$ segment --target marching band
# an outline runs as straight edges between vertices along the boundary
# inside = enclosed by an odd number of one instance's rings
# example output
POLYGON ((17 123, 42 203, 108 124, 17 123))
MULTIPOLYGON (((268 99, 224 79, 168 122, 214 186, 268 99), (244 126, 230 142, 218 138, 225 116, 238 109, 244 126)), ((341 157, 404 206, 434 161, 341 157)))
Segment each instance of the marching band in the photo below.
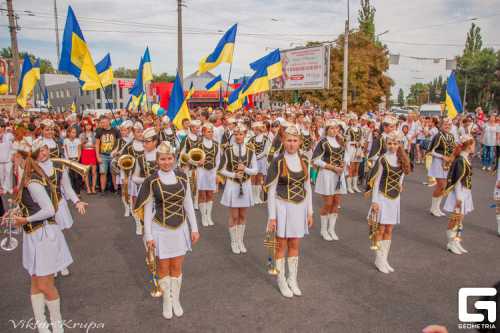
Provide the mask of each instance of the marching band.
MULTIPOLYGON (((463 132, 457 141, 452 133, 453 120, 442 118, 428 148, 411 161, 408 152, 413 144, 433 132, 427 126, 434 120, 424 119, 410 124, 391 115, 338 115, 291 110, 254 112, 249 116, 238 115, 201 117, 185 122, 186 129, 176 130, 167 115, 149 122, 144 119, 125 120, 118 125, 120 137, 92 136, 92 119, 82 120, 81 161, 64 159, 58 139, 62 132, 50 118, 40 121, 35 135, 28 133, 17 139, 6 134, 6 125, 0 122, 0 138, 9 155, 2 151, 0 161, 0 181, 3 197, 12 192, 15 208, 5 211, 2 224, 8 228, 12 225, 23 229, 23 266, 31 277, 31 300, 39 332, 50 332, 44 310, 47 304, 53 332, 62 332, 59 292, 53 283, 58 271, 67 276, 73 259, 62 230, 71 228, 73 221, 68 205, 69 199, 80 214, 85 214, 87 203, 82 201, 73 188, 68 172, 76 172, 85 182, 89 195, 96 190, 96 174, 89 175, 89 161, 97 159, 89 152, 97 145, 98 162, 108 159, 114 184, 120 185, 125 217, 133 216, 137 235, 142 235, 155 286, 155 295, 163 298, 162 316, 167 319, 184 315, 180 300, 184 258, 200 238, 195 210, 199 210, 201 226, 223 225, 213 207, 218 193, 221 206, 228 208, 230 247, 233 254, 247 254, 244 238, 247 223, 257 223, 248 219, 249 209, 261 203, 267 204, 266 244, 271 250, 269 272, 276 275, 279 292, 287 299, 304 294, 298 284, 298 273, 301 239, 309 234, 314 220, 313 202, 314 192, 321 198, 322 204, 319 210, 320 236, 327 241, 339 240, 336 227, 341 215, 341 198, 361 192, 366 183, 365 197, 371 197, 367 217, 370 233, 370 248, 375 251, 375 268, 386 275, 395 271, 388 261, 394 226, 401 223, 401 195, 405 178, 412 170, 412 162, 420 162, 424 156, 429 160, 428 175, 436 181, 430 212, 435 217, 445 216, 440 207, 449 213, 446 250, 459 256, 468 252, 462 245, 464 217, 473 210, 471 156, 476 153, 475 137, 463 132)), ((498 232, 500 236, 500 172, 497 177, 494 193, 497 211, 498 232)), ((107 179, 101 176, 101 190, 106 187, 107 179)), ((105 119, 104 130, 110 131, 105 119)))

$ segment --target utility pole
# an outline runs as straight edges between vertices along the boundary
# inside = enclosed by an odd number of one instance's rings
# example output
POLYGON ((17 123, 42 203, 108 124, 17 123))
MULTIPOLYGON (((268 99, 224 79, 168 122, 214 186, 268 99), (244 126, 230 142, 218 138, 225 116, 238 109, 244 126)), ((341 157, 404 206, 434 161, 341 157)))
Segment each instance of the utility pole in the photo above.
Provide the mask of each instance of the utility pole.
POLYGON ((178 18, 177 45, 178 68, 178 73, 182 83, 183 81, 183 58, 182 27, 182 0, 177 0, 177 10, 178 18))
POLYGON ((9 28, 11 41, 11 50, 13 59, 12 64, 14 68, 14 77, 13 82, 11 82, 12 91, 15 95, 18 89, 19 73, 19 53, 17 41, 17 18, 14 13, 13 6, 13 0, 7 0, 7 12, 9 24, 9 28))
POLYGON ((348 46, 349 24, 349 0, 347 0, 347 17, 345 25, 344 46, 344 52, 343 69, 342 102, 342 112, 347 114, 348 92, 348 46))
MULTIPOLYGON (((54 0, 54 13, 55 25, 56 43, 57 57, 58 63, 59 65, 60 59, 60 47, 59 32, 58 21, 57 4, 57 0, 54 0)), ((54 67, 58 68, 58 65, 54 67)))

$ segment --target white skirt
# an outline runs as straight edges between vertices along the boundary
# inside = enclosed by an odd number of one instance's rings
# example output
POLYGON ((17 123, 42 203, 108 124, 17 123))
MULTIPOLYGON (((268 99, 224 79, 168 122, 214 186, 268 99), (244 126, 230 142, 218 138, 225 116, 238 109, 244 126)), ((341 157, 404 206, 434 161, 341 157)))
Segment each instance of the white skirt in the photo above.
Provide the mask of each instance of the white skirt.
POLYGON ((320 168, 316 182, 315 187, 315 192, 319 194, 328 196, 338 194, 347 194, 345 179, 345 175, 343 174, 340 176, 333 171, 322 168, 320 168), (341 183, 339 188, 340 189, 336 190, 339 179, 340 179, 341 183))
POLYGON ((306 199, 299 203, 294 203, 277 198, 276 203, 277 234, 277 237, 284 238, 302 238, 310 232, 308 232, 307 215, 307 204, 306 199))
MULTIPOLYGON (((461 212, 464 216, 465 215, 473 211, 474 209, 471 190, 464 188, 463 191, 463 199, 462 203, 461 212)), ((443 207, 445 211, 449 212, 453 212, 455 209, 457 199, 454 191, 453 191, 448 194, 445 203, 443 207)))
POLYGON ((66 199, 61 199, 58 205, 58 209, 55 216, 55 220, 57 224, 60 228, 62 230, 71 228, 74 222, 67 202, 66 199))
POLYGON ((267 175, 268 165, 266 156, 262 158, 257 160, 258 172, 260 174, 265 175, 263 176, 267 175))
POLYGON ((55 224, 48 224, 45 221, 45 225, 32 233, 23 232, 23 267, 27 270, 30 275, 43 276, 51 275, 68 267, 73 261, 69 248, 62 232, 59 226, 55 224))
POLYGON ((187 251, 191 251, 191 242, 190 233, 187 221, 185 221, 182 225, 175 229, 170 229, 170 228, 161 226, 154 222, 152 222, 152 236, 156 246, 156 256, 160 259, 167 259, 185 255, 187 251))
POLYGON ((443 165, 443 160, 439 158, 433 157, 432 159, 432 163, 428 173, 428 176, 440 179, 446 179, 447 177, 448 171, 443 170, 442 163, 443 165))
POLYGON ((378 217, 380 224, 387 225, 387 224, 391 225, 400 224, 400 196, 394 199, 390 199, 386 197, 380 192, 378 198, 376 202, 379 206, 379 210, 378 217))
POLYGON ((139 192, 140 187, 141 186, 137 184, 130 179, 129 180, 128 187, 129 195, 135 197, 137 197, 139 192))
POLYGON ((243 183, 243 193, 240 197, 240 187, 239 183, 235 182, 231 179, 227 179, 221 199, 221 203, 223 206, 235 208, 245 208, 250 207, 254 205, 254 199, 252 194, 252 190, 251 183, 250 179, 243 183))
POLYGON ((215 168, 211 170, 203 169, 205 168, 198 167, 197 170, 197 188, 198 190, 207 191, 215 191, 216 189, 216 183, 217 169, 215 168))

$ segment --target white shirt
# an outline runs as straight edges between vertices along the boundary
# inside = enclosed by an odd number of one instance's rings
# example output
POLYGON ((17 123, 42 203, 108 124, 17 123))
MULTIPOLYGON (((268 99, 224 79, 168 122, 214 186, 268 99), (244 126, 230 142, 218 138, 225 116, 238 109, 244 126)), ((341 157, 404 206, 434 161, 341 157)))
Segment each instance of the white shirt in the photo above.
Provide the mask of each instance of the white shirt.
POLYGON ((73 159, 78 158, 78 148, 80 144, 80 139, 76 138, 72 140, 68 138, 65 138, 63 142, 64 146, 64 155, 66 159, 73 159))
POLYGON ((14 137, 12 133, 6 132, 6 134, 5 132, 0 140, 0 163, 4 163, 9 162, 11 157, 12 151, 12 146, 14 139, 14 137))
POLYGON ((489 146, 495 146, 496 144, 496 137, 497 133, 499 130, 497 125, 491 125, 488 123, 486 123, 483 128, 483 133, 482 144, 489 146))

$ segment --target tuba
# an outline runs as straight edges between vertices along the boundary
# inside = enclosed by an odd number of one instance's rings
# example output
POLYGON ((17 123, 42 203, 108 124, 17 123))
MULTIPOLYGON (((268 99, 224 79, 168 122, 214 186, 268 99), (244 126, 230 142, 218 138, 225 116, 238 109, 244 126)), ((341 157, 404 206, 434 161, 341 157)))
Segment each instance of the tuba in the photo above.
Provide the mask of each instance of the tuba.
POLYGON ((379 229, 380 228, 380 224, 378 216, 378 212, 376 212, 372 209, 371 208, 368 216, 369 234, 370 245, 370 249, 374 251, 380 250, 380 243, 377 239, 376 237, 379 229))
POLYGON ((146 265, 148 269, 152 276, 152 279, 151 279, 153 287, 152 291, 150 293, 151 296, 156 298, 157 297, 161 297, 163 293, 163 292, 159 285, 157 271, 157 266, 155 252, 155 248, 151 246, 147 248, 146 261, 146 265))
POLYGON ((273 275, 278 275, 279 271, 276 266, 276 253, 278 246, 278 244, 276 236, 276 232, 275 230, 273 231, 267 231, 266 234, 264 242, 264 246, 266 247, 268 251, 267 270, 268 274, 273 275))
POLYGON ((84 165, 75 161, 70 160, 61 158, 51 158, 51 161, 61 163, 77 173, 83 178, 85 178, 90 169, 90 165, 84 165))
POLYGON ((127 174, 133 167, 135 163, 135 159, 132 155, 126 154, 121 156, 120 156, 117 161, 117 166, 127 174))
MULTIPOLYGON (((195 166, 200 162, 204 161, 206 156, 205 152, 200 148, 192 148, 186 153, 181 153, 179 158, 182 164, 189 164, 195 166)), ((196 188, 197 180, 197 173, 195 167, 192 171, 191 183, 190 181, 191 187, 191 192, 196 198, 197 186, 196 188)))

